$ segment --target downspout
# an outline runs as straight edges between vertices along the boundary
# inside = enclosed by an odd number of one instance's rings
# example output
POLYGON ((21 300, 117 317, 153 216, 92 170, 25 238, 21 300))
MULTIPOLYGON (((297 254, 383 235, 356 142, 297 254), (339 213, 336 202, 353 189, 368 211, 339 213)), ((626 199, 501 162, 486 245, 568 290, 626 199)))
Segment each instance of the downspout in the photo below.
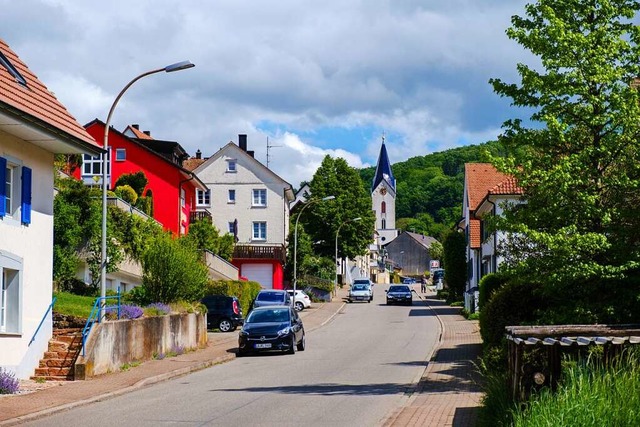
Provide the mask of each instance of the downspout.
MULTIPOLYGON (((178 233, 178 237, 180 237, 181 233, 181 208, 182 208, 181 204, 182 184, 192 180, 196 177, 192 174, 191 173, 191 177, 187 179, 183 180, 180 181, 178 191, 179 189, 178 200, 178 229, 177 227, 178 233)), ((185 200, 185 205, 186 203, 186 198, 185 200)), ((192 205, 194 204, 193 202, 192 205)))

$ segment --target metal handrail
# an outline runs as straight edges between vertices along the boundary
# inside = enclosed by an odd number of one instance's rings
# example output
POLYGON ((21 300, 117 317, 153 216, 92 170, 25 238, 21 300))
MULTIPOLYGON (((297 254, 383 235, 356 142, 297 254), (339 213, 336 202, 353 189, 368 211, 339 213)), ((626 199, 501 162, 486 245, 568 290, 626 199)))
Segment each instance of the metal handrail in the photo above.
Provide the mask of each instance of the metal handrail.
POLYGON ((58 297, 54 297, 51 304, 49 306, 39 324, 30 341, 28 345, 29 347, 34 341, 36 336, 50 311, 51 311, 58 297))
POLYGON ((109 299, 117 299, 117 318, 120 319, 121 299, 121 295, 118 290, 118 294, 114 296, 97 297, 95 301, 92 309, 85 325, 82 332, 82 356, 85 357, 85 352, 86 340, 91 331, 92 328, 95 323, 99 323, 103 320, 100 318, 100 314, 103 300, 105 302, 109 299))

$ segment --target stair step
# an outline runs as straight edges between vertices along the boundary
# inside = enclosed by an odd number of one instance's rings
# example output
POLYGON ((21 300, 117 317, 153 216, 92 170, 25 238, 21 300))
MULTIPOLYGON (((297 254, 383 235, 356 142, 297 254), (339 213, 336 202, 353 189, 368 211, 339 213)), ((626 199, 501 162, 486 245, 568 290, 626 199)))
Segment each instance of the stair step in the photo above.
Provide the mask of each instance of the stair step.
POLYGON ((75 343, 79 341, 81 342, 83 338, 79 335, 58 335, 52 340, 56 342, 61 342, 71 344, 75 343))
POLYGON ((74 358, 65 359, 57 358, 55 359, 44 359, 39 362, 39 368, 54 367, 52 368, 59 367, 72 367, 75 362, 74 358))
POLYGON ((83 328, 58 328, 53 330, 53 334, 54 336, 63 335, 77 335, 82 333, 83 328))

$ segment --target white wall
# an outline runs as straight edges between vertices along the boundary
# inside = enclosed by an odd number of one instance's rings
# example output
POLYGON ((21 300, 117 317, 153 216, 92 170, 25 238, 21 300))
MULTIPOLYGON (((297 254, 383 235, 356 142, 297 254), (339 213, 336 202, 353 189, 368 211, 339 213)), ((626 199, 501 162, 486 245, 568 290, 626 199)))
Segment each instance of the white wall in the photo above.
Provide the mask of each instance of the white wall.
POLYGON ((23 165, 32 169, 32 222, 27 226, 20 224, 20 219, 0 219, 0 251, 12 254, 22 259, 22 273, 20 307, 21 325, 19 334, 0 334, 0 366, 14 372, 18 378, 26 378, 32 375, 47 346, 52 333, 51 314, 40 330, 34 342, 29 346, 31 338, 52 300, 53 226, 53 154, 4 133, 0 132, 0 156, 23 160, 23 165))

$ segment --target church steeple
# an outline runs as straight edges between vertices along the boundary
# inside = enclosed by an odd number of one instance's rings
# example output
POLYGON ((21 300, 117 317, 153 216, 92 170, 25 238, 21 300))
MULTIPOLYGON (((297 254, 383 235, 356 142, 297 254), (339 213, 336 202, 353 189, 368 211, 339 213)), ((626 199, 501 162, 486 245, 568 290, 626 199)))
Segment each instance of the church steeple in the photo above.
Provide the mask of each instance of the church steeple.
POLYGON ((374 177, 371 189, 372 191, 384 180, 386 180, 389 186, 395 191, 396 186, 396 182, 393 174, 385 145, 385 137, 383 133, 382 140, 382 144, 374 177))

